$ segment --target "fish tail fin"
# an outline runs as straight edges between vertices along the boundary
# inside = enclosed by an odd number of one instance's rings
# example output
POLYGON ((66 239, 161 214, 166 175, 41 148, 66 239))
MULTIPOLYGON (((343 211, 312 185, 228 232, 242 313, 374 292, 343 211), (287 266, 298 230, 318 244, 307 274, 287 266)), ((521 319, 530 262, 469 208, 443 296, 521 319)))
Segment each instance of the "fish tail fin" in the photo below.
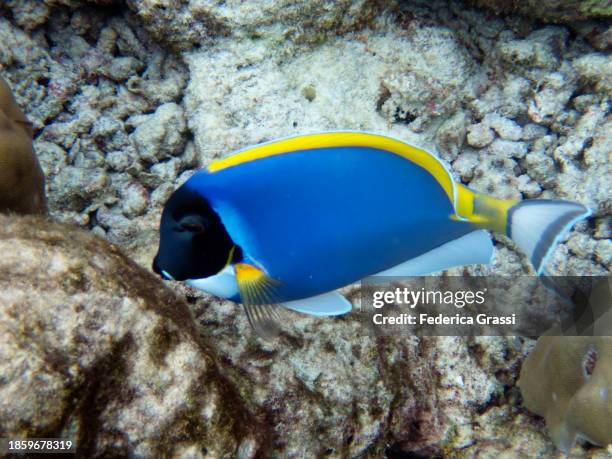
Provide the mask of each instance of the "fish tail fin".
POLYGON ((577 222, 591 215, 591 211, 583 205, 574 202, 561 200, 537 199, 523 201, 498 199, 482 194, 474 192, 459 184, 457 214, 478 226, 505 234, 511 238, 529 258, 538 275, 543 272, 547 261, 561 238, 577 222))
POLYGON ((590 209, 578 203, 561 200, 535 199, 521 202, 510 208, 508 214, 506 234, 513 240, 530 259, 537 275, 541 275, 549 258, 560 240, 575 224, 591 215, 590 209))

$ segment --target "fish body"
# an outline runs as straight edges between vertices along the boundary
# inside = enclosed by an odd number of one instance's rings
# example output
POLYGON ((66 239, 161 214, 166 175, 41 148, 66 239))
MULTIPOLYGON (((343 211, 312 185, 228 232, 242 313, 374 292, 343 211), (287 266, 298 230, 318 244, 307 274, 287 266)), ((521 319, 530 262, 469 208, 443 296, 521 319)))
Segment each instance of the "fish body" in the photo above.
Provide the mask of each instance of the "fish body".
POLYGON ((426 170, 398 155, 367 147, 330 147, 310 149, 248 162, 214 172, 200 172, 185 185, 206 196, 213 208, 220 214, 231 237, 242 249, 247 261, 265 270, 270 277, 279 281, 278 302, 305 298, 342 287, 420 255, 476 229, 470 222, 451 219, 454 212, 452 203, 443 189, 426 170))
POLYGON ((332 291, 375 274, 419 275, 460 265, 489 262, 493 251, 491 239, 482 229, 504 232, 517 241, 531 259, 537 272, 541 272, 560 235, 590 212, 584 206, 566 201, 536 200, 522 202, 498 199, 474 192, 456 182, 436 157, 422 149, 388 137, 356 132, 335 132, 295 137, 252 147, 215 162, 193 176, 170 198, 162 216, 160 249, 154 263, 155 270, 168 278, 186 281, 193 286, 226 298, 248 305, 283 304, 292 309, 319 315, 332 315, 350 311, 350 303, 332 291))

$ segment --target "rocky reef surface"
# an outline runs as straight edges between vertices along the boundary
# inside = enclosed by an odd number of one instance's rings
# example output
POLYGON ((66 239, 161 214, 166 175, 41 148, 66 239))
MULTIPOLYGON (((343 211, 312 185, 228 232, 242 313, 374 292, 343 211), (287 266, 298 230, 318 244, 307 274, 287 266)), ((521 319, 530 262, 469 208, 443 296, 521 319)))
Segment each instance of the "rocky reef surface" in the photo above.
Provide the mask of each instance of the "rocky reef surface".
MULTIPOLYGON (((49 213, 66 227, 39 219, 12 219, 2 221, 2 301, 12 306, 0 318, 0 327, 16 340, 0 347, 4 374, 20 375, 28 385, 12 385, 10 378, 0 378, 0 434, 72 435, 81 440, 82 455, 99 456, 120 453, 185 457, 470 457, 555 457, 558 453, 541 419, 525 410, 516 383, 522 361, 535 344, 531 339, 490 337, 381 338, 373 336, 356 316, 324 320, 296 315, 276 342, 264 342, 252 334, 242 308, 175 284, 175 294, 115 252, 117 246, 148 270, 157 244, 157 227, 162 207, 169 194, 199 167, 238 148, 279 137, 333 129, 365 130, 390 135, 437 152, 460 182, 500 198, 557 197, 579 201, 593 209, 594 218, 580 224, 558 248, 548 267, 554 274, 609 274, 612 257, 610 176, 612 72, 610 14, 597 6, 573 16, 539 14, 538 19, 518 15, 520 8, 485 10, 462 2, 294 1, 247 2, 8 0, 0 5, 0 69, 34 128, 34 146, 46 176, 49 213), (31 266, 18 261, 44 255, 49 263, 31 266), (61 297, 47 312, 38 299, 61 297), (112 247, 77 230, 74 225, 116 245, 112 247), (67 288, 61 293, 52 278, 67 288)), ((532 269, 508 239, 497 235, 494 265, 455 271, 518 276, 532 269)), ((576 457, 606 457, 606 449, 575 446, 576 457)), ((350 287, 346 293, 358 302, 358 292, 350 287)))
POLYGON ((13 438, 35 434, 75 439, 80 457, 93 457, 101 454, 114 457, 161 457, 169 450, 178 455, 206 451, 213 457, 248 446, 255 440, 262 444, 262 430, 235 388, 218 371, 212 351, 199 335, 186 303, 109 243, 84 230, 38 217, 0 217, 0 248, 5 255, 0 263, 0 331, 3 341, 0 353, 1 392, 0 415, 2 434, 13 438))

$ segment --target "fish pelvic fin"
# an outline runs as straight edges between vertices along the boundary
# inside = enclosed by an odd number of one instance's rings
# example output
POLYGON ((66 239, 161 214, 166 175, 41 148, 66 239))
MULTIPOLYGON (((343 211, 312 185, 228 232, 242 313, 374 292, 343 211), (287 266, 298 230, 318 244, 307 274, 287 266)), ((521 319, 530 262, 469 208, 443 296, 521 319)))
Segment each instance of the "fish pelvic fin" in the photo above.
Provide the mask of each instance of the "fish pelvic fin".
POLYGON ((277 303, 276 288, 279 282, 269 276, 259 268, 247 263, 238 263, 234 265, 235 274, 242 302, 250 324, 257 334, 264 339, 269 340, 274 338, 278 335, 280 330, 278 324, 281 320, 280 311, 281 307, 277 303))
POLYGON ((591 211, 586 207, 578 203, 561 200, 539 199, 521 201, 498 199, 473 191, 462 185, 457 185, 458 191, 457 218, 466 220, 479 227, 505 234, 510 237, 529 258, 537 274, 542 274, 546 264, 561 238, 579 221, 591 215, 591 211))

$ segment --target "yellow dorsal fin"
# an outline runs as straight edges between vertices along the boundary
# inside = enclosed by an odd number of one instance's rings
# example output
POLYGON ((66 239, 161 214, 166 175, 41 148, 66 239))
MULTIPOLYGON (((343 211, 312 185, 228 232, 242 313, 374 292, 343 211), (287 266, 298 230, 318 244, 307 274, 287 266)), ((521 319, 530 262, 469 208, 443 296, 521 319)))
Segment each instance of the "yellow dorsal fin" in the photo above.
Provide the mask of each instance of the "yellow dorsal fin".
POLYGON ((380 135, 357 132, 331 132, 327 133, 311 134, 269 142, 242 150, 229 157, 212 162, 207 169, 211 173, 244 163, 273 156, 297 151, 322 148, 341 147, 367 147, 387 151, 407 159, 427 170, 438 182, 442 186, 452 203, 455 203, 455 184, 450 174, 437 157, 424 150, 395 139, 380 135))

